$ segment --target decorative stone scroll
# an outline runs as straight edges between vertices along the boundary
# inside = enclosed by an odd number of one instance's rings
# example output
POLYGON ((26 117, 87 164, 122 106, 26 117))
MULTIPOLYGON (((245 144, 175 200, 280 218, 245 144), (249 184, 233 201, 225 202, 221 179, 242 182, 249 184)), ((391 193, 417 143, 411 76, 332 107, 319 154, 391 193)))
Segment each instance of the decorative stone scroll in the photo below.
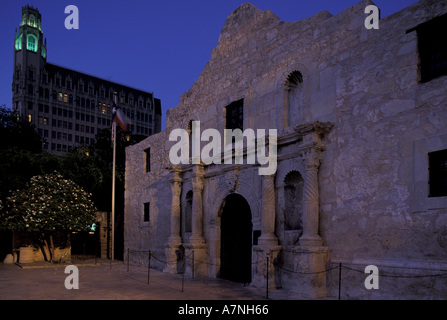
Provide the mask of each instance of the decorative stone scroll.
POLYGON ((318 233, 319 225, 319 186, 318 173, 322 158, 321 153, 325 148, 322 140, 325 135, 327 135, 333 126, 331 123, 324 123, 317 122, 298 126, 294 129, 299 133, 302 139, 302 145, 299 147, 302 152, 302 160, 305 168, 304 179, 303 202, 304 206, 303 215, 303 234, 300 239, 300 246, 323 246, 323 241, 318 233))

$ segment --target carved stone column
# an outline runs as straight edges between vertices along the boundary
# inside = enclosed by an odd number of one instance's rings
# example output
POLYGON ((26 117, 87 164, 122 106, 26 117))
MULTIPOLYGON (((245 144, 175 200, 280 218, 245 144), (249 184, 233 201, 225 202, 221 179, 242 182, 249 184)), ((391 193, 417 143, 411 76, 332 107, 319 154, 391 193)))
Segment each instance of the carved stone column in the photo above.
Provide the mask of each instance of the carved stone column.
POLYGON ((278 245, 278 239, 275 234, 275 218, 276 214, 275 191, 275 175, 267 175, 263 176, 262 187, 262 228, 261 235, 259 239, 259 245, 278 245))
POLYGON ((312 149, 304 160, 305 168, 303 198, 304 202, 303 219, 303 233, 300 239, 300 246, 322 246, 323 242, 322 239, 318 233, 319 225, 319 193, 318 172, 321 161, 318 156, 319 152, 312 149))
POLYGON ((189 244, 185 244, 185 253, 187 258, 186 263, 186 272, 188 276, 199 277, 204 277, 208 276, 207 271, 207 261, 208 257, 207 252, 208 247, 203 234, 203 200, 204 178, 204 164, 194 165, 192 179, 193 194, 192 211, 192 232, 189 244))
POLYGON ((203 165, 195 165, 192 181, 193 190, 192 213, 192 233, 190 239, 190 244, 202 244, 206 242, 203 236, 203 199, 202 195, 204 187, 204 170, 203 165))
POLYGON ((181 214, 180 199, 182 188, 182 180, 180 176, 182 170, 180 166, 173 166, 171 170, 172 174, 171 183, 171 189, 172 197, 171 202, 170 231, 170 237, 168 238, 168 242, 165 246, 166 266, 163 272, 172 273, 177 273, 177 252, 182 243, 180 235, 180 230, 181 226, 180 221, 181 214))

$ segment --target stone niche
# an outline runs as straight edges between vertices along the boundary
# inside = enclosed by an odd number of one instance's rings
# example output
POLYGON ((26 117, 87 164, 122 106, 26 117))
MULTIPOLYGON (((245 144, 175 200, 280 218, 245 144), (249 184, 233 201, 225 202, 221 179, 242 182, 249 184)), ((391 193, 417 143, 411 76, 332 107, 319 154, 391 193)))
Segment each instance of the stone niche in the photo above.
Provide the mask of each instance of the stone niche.
MULTIPOLYGON (((279 138, 278 145, 283 152, 279 152, 278 159, 279 163, 275 188, 277 203, 275 212, 270 214, 277 214, 276 221, 276 233, 278 237, 278 242, 261 243, 253 248, 253 260, 255 265, 252 285, 256 287, 262 287, 266 285, 268 274, 268 285, 270 289, 279 288, 284 288, 300 296, 314 298, 327 297, 326 277, 327 262, 330 248, 323 246, 323 241, 318 233, 319 227, 319 184, 318 173, 322 159, 322 153, 325 149, 326 137, 334 125, 330 123, 324 123, 316 122, 303 124, 296 127, 294 133, 279 138), (289 204, 293 201, 294 205, 289 204)), ((265 220, 262 225, 265 229, 265 220)))

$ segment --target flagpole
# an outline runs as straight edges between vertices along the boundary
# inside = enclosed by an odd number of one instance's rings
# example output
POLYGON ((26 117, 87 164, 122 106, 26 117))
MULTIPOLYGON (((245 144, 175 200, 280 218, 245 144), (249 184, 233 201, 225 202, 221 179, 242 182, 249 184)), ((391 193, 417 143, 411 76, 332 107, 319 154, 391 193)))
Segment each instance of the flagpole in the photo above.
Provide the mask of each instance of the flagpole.
POLYGON ((116 122, 112 122, 113 148, 113 157, 112 188, 112 206, 111 223, 112 227, 111 228, 111 259, 113 262, 114 258, 114 240, 115 218, 115 177, 116 159, 115 161, 116 155, 116 122))
POLYGON ((114 258, 114 243, 115 215, 115 182, 116 160, 116 122, 112 120, 112 129, 113 151, 113 159, 112 180, 112 202, 111 225, 111 259, 113 262, 114 258))

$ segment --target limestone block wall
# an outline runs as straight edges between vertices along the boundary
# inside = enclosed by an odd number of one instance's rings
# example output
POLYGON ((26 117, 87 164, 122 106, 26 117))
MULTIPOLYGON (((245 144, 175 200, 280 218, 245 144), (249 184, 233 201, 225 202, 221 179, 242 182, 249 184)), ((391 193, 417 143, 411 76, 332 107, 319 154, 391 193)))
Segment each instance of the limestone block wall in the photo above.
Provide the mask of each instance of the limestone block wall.
MULTIPOLYGON (((446 2, 422 1, 382 20, 378 32, 358 32, 360 38, 358 44, 335 57, 332 63, 337 72, 335 90, 336 118, 320 173, 321 199, 321 231, 326 244, 332 248, 332 261, 348 263, 361 270, 368 264, 374 264, 389 273, 405 275, 418 275, 438 273, 446 268, 447 254, 445 237, 447 220, 445 200, 428 198, 427 192, 428 178, 427 152, 445 149, 447 116, 445 112, 447 97, 444 89, 447 84, 446 76, 423 84, 419 83, 419 61, 416 32, 406 31, 447 11, 446 2), (418 179, 423 188, 417 191, 418 179)), ((380 291, 408 297, 418 291, 420 297, 431 296, 430 287, 441 297, 446 297, 446 287, 440 290, 429 284, 423 285, 424 279, 413 280, 387 277, 380 291)), ((350 293, 350 297, 366 297, 374 293, 366 290, 358 279, 352 284, 359 289, 350 293)), ((427 283, 435 280, 426 278, 427 283)), ((331 69, 329 60, 326 65, 331 69)))
MULTIPOLYGON (((125 259, 127 259, 127 249, 134 251, 145 251, 150 250, 162 260, 164 257, 164 244, 166 243, 170 233, 170 213, 171 193, 168 180, 168 172, 166 168, 169 164, 169 160, 168 156, 169 150, 165 150, 165 145, 168 140, 167 130, 150 137, 142 142, 126 149, 125 211, 124 236, 125 259), (151 171, 146 173, 145 150, 150 148, 151 166, 151 171), (149 202, 149 221, 144 221, 144 204, 149 202)), ((147 265, 149 256, 145 253, 139 254, 132 252, 130 262, 136 264, 147 265)), ((154 259, 152 266, 157 266, 161 271, 163 266, 154 259)))

